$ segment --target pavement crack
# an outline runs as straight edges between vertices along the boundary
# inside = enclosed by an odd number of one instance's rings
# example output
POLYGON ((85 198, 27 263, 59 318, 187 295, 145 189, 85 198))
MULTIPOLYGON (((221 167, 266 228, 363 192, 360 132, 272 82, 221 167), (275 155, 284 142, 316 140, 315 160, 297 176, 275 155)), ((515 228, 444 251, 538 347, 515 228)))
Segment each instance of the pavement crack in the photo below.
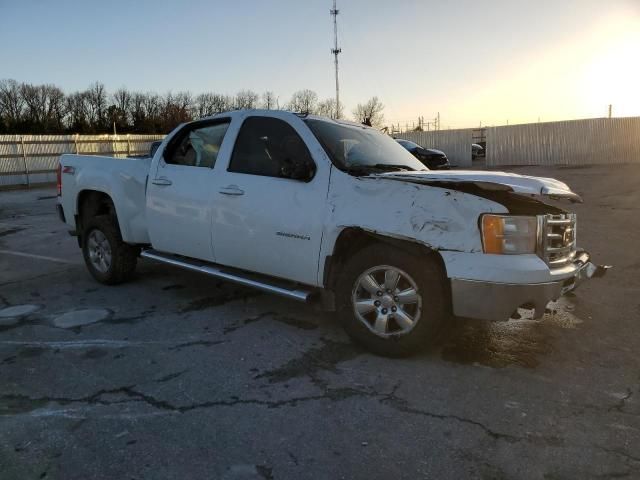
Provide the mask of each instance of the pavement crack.
POLYGON ((141 392, 133 389, 135 387, 124 387, 120 391, 125 395, 131 398, 137 399, 157 409, 161 410, 177 412, 180 411, 180 408, 166 401, 158 399, 150 395, 141 392))
POLYGON ((8 415, 24 413, 39 409, 44 407, 50 403, 56 403, 63 406, 78 403, 105 405, 109 405, 123 403, 122 401, 114 401, 104 400, 102 397, 106 395, 117 395, 122 393, 126 395, 133 386, 126 386, 112 389, 103 389, 86 396, 77 398, 60 396, 52 396, 32 397, 20 394, 12 394, 0 396, 0 415, 8 415))
POLYGON ((318 371, 329 371, 335 373, 339 372, 338 364, 355 358, 362 354, 362 350, 352 344, 337 342, 326 339, 320 339, 323 343, 321 346, 309 349, 276 369, 264 372, 254 377, 254 379, 267 379, 270 384, 281 383, 288 381, 292 379, 306 376, 313 377, 318 371))
POLYGON ((226 343, 226 340, 214 341, 200 340, 195 341, 187 342, 170 347, 168 350, 182 350, 180 349, 196 346, 204 346, 208 347, 221 344, 226 343))
POLYGON ((640 464, 640 457, 634 456, 620 449, 616 448, 609 448, 598 445, 593 446, 597 448, 606 453, 616 455, 623 457, 628 461, 632 461, 640 464))
POLYGON ((451 414, 438 414, 419 409, 409 406, 407 401, 396 396, 394 391, 394 394, 389 395, 382 399, 381 403, 386 404, 399 411, 442 420, 453 420, 480 428, 488 436, 496 440, 503 440, 512 443, 516 443, 526 439, 526 438, 498 432, 495 431, 478 421, 451 414))
POLYGON ((189 371, 189 369, 184 369, 184 370, 163 376, 154 381, 157 383, 163 383, 172 380, 181 376, 185 373, 189 371))
POLYGON ((379 397, 376 392, 347 388, 326 389, 322 394, 288 398, 276 401, 255 399, 243 399, 235 396, 228 400, 217 400, 200 402, 184 405, 177 405, 137 390, 134 384, 111 389, 101 389, 89 395, 75 398, 71 397, 57 396, 30 397, 26 395, 15 394, 0 396, 0 415, 12 415, 28 413, 54 403, 63 406, 75 404, 102 405, 106 406, 125 403, 133 401, 144 403, 155 409, 178 413, 184 413, 196 410, 217 407, 233 407, 239 405, 257 405, 269 408, 278 408, 284 406, 295 406, 301 403, 321 400, 340 401, 355 396, 379 397), (105 397, 118 395, 126 397, 111 399, 105 397))
POLYGON ((280 400, 243 399, 238 397, 234 397, 230 400, 224 400, 210 401, 182 406, 176 409, 182 413, 198 409, 220 406, 232 407, 238 405, 255 405, 264 406, 268 408, 277 408, 285 406, 296 406, 301 403, 324 400, 335 401, 340 401, 354 396, 367 397, 380 397, 378 393, 346 387, 348 388, 329 388, 324 390, 322 394, 288 398, 280 400))
POLYGON ((631 472, 629 471, 626 471, 622 472, 613 472, 595 475, 594 478, 601 479, 605 479, 610 480, 616 478, 626 478, 631 476, 631 472))

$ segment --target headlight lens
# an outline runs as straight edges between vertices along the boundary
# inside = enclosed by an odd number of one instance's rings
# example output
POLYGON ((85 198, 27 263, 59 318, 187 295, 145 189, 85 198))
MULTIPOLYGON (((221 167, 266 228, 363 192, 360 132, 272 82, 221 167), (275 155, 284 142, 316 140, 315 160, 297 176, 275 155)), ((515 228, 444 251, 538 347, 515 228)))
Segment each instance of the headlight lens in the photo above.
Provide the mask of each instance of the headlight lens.
POLYGON ((537 218, 529 216, 512 216, 485 214, 481 220, 481 229, 482 233, 483 249, 485 253, 494 254, 523 254, 536 252, 537 234, 537 218))

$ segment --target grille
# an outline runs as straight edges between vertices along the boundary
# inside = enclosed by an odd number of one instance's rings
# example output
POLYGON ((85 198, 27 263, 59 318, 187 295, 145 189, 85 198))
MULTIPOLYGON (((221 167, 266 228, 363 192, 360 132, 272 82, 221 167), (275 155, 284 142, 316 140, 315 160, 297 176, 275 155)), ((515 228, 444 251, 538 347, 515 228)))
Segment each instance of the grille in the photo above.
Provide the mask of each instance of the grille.
POLYGON ((548 215, 540 217, 540 252, 542 257, 551 268, 560 268, 573 261, 576 253, 576 214, 560 214, 558 215, 548 215))

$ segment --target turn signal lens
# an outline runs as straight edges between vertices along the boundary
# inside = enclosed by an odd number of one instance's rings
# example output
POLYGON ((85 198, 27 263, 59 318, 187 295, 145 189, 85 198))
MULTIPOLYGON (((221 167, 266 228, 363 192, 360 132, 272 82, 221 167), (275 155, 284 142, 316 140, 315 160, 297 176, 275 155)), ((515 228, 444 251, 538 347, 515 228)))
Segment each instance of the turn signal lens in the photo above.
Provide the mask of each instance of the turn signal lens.
POLYGON ((485 253, 489 253, 498 254, 502 253, 503 225, 502 218, 491 215, 484 215, 482 218, 483 246, 485 253))
POLYGON ((483 247, 483 252, 491 254, 523 254, 536 252, 537 230, 537 221, 536 217, 524 216, 508 216, 486 214, 482 216, 481 224, 483 247))

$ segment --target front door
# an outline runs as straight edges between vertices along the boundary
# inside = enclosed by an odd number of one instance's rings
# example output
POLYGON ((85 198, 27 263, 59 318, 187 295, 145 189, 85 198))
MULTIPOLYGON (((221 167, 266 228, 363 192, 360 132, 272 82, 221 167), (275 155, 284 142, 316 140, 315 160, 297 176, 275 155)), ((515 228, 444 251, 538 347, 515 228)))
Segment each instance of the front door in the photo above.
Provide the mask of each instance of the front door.
POLYGON ((157 165, 155 172, 151 172, 147 190, 147 201, 146 218, 152 245, 157 250, 209 261, 216 261, 211 242, 212 199, 214 200, 214 167, 229 124, 228 120, 221 120, 197 122, 188 125, 171 139, 157 165))
POLYGON ((213 240, 217 263, 311 284, 317 284, 318 261, 322 234, 330 167, 318 157, 314 159, 306 145, 314 142, 319 152, 320 146, 301 120, 295 116, 290 122, 271 116, 250 116, 242 123, 226 171, 220 171, 216 179, 216 197, 214 201, 213 240), (301 165, 312 166, 308 176, 302 178, 294 172, 301 165))

